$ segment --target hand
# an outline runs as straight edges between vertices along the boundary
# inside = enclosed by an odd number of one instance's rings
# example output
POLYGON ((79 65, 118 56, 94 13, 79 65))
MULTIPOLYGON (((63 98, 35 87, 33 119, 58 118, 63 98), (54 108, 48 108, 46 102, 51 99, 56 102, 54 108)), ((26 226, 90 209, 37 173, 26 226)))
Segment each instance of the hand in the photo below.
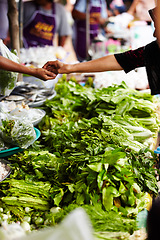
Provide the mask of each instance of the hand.
POLYGON ((103 25, 105 23, 105 19, 100 16, 96 17, 95 18, 96 22, 100 25, 103 25))
POLYGON ((43 68, 33 68, 33 74, 31 74, 38 78, 44 80, 49 80, 53 79, 58 75, 54 73, 43 68))
POLYGON ((48 70, 49 71, 50 71, 55 74, 62 73, 68 73, 67 70, 67 64, 65 64, 57 60, 55 61, 48 61, 43 67, 43 68, 48 70))

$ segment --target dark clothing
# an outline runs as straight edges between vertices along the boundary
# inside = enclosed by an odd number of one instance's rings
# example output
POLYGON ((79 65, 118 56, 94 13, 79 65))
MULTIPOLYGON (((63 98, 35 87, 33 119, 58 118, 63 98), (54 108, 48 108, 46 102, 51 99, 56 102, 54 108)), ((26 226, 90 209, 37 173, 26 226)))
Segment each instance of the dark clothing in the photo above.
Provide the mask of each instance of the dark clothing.
POLYGON ((130 50, 126 52, 118 54, 115 54, 115 57, 118 62, 124 70, 127 73, 136 68, 140 67, 144 67, 145 63, 144 62, 144 47, 140 47, 142 48, 139 48, 135 50, 130 50))
POLYGON ((136 68, 142 67, 146 67, 146 70, 150 88, 151 90, 151 95, 160 94, 160 50, 156 40, 143 47, 141 47, 135 50, 131 50, 123 53, 117 54, 114 55, 116 59, 121 66, 124 70, 127 73, 132 70, 136 68))
POLYGON ((149 44, 145 47, 144 55, 146 68, 149 84, 151 91, 151 95, 160 94, 160 49, 156 41, 149 44))

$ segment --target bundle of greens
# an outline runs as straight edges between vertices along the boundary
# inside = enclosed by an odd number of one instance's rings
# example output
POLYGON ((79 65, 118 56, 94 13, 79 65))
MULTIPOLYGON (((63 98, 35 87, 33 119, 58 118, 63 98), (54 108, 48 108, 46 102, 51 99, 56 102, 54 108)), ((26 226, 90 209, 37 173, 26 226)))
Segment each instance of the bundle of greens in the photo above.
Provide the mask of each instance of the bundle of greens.
MULTIPOLYGON (((7 193, 7 197, 5 196, 1 198, 2 202, 3 202, 8 205, 20 207, 20 206, 27 207, 34 207, 35 209, 42 210, 48 210, 49 208, 48 200, 50 197, 50 192, 49 194, 50 188, 51 188, 50 183, 36 182, 27 182, 23 180, 19 180, 11 179, 13 180, 9 181, 9 186, 10 186, 7 193)), ((5 194, 6 192, 4 189, 3 193, 5 194)))

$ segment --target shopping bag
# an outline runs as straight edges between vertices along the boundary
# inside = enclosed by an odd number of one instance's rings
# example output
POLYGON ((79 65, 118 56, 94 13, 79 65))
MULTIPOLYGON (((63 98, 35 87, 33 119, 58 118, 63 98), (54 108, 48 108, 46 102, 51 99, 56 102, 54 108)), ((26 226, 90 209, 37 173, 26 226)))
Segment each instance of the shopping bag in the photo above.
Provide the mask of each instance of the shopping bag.
MULTIPOLYGON (((0 95, 2 95, 9 96, 12 91, 14 88, 16 84, 18 76, 18 73, 4 70, 0 69, 0 95)), ((5 45, 2 40, 1 38, 0 40, 0 55, 13 61, 19 63, 19 59, 17 55, 11 52, 5 45)))

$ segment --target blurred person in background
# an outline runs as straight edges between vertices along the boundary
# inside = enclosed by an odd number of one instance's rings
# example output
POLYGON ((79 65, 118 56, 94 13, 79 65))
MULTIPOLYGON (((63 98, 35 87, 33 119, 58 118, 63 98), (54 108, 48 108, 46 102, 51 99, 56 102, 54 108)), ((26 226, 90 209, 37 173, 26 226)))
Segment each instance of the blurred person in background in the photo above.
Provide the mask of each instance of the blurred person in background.
POLYGON ((127 11, 129 14, 133 15, 136 20, 145 21, 148 23, 151 23, 152 20, 150 16, 148 11, 150 10, 148 9, 151 9, 155 7, 155 1, 153 0, 133 0, 130 4, 127 11))
POLYGON ((7 45, 9 48, 10 44, 9 29, 9 25, 8 14, 7 16, 8 12, 8 1, 6 0, 0 0, 0 39, 2 39, 5 45, 7 45))
POLYGON ((108 17, 107 14, 107 7, 106 0, 80 0, 76 0, 76 2, 73 9, 72 14, 74 21, 74 29, 73 44, 78 60, 81 61, 85 60, 87 58, 86 47, 86 31, 87 11, 87 7, 88 5, 89 16, 89 21, 90 35, 89 33, 90 41, 90 45, 96 36, 97 37, 100 30, 104 25, 106 22, 108 17), (87 1, 89 1, 88 4, 87 6, 87 1))
POLYGON ((32 0, 34 1, 24 2, 23 5, 24 9, 23 30, 24 48, 40 46, 42 47, 46 45, 53 45, 56 34, 58 35, 57 44, 59 46, 64 46, 67 39, 72 33, 72 30, 70 25, 69 25, 65 8, 61 3, 54 2, 53 0, 32 0))
POLYGON ((127 9, 123 1, 124 0, 106 0, 107 4, 107 8, 108 16, 115 16, 122 13, 127 11, 127 9))
POLYGON ((65 5, 64 3, 65 7, 67 13, 68 19, 69 24, 72 26, 74 22, 72 15, 72 11, 75 3, 75 0, 66 0, 66 1, 65 5))
POLYGON ((127 11, 130 7, 133 1, 134 0, 123 0, 124 4, 126 8, 127 11))
POLYGON ((149 14, 149 9, 151 9, 155 7, 155 3, 154 0, 133 0, 130 5, 128 9, 120 14, 114 16, 114 24, 115 22, 118 26, 122 26, 126 28, 131 27, 133 23, 133 27, 134 25, 134 21, 138 21, 143 22, 139 24, 139 26, 148 25, 146 24, 151 25, 152 21, 151 17, 149 14))

